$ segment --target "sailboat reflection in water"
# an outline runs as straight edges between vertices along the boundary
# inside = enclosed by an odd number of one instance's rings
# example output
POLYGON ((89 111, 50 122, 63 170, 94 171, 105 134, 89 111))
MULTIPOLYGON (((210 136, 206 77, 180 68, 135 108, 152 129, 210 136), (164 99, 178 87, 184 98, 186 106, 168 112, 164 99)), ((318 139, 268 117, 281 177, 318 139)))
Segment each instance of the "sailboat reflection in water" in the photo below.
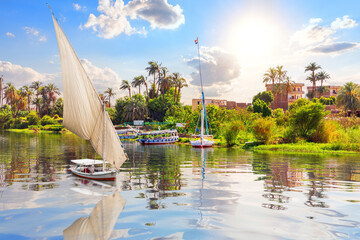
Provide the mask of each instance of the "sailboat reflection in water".
POLYGON ((112 195, 106 196, 98 202, 91 213, 89 217, 82 217, 78 219, 70 226, 63 231, 63 235, 65 240, 85 239, 89 240, 96 239, 109 239, 111 235, 118 218, 124 207, 126 201, 120 194, 117 189, 112 195))

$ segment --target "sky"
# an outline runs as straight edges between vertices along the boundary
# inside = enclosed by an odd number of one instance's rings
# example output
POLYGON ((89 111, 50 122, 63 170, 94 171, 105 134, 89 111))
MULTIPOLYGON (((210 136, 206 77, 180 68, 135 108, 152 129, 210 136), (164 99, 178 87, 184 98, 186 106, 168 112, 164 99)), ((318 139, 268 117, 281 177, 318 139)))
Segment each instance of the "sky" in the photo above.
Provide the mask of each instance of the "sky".
POLYGON ((132 81, 135 76, 144 75, 149 81, 154 78, 145 71, 149 61, 156 61, 168 69, 169 73, 179 72, 187 81, 189 87, 183 89, 181 101, 185 104, 191 104, 191 99, 200 97, 200 87, 197 48, 193 41, 198 37, 200 49, 201 68, 205 97, 241 102, 251 102, 252 96, 265 89, 262 76, 271 67, 282 65, 293 81, 312 85, 306 80, 305 66, 314 61, 332 77, 323 85, 341 85, 350 81, 360 84, 360 19, 359 15, 360 1, 356 0, 314 0, 183 0, 91 0, 0 0, 0 72, 5 82, 12 82, 17 88, 38 80, 45 84, 54 83, 62 90, 60 61, 51 13, 46 4, 49 4, 98 92, 103 92, 108 88, 114 88, 117 98, 125 96, 129 93, 119 89, 122 80, 132 81))

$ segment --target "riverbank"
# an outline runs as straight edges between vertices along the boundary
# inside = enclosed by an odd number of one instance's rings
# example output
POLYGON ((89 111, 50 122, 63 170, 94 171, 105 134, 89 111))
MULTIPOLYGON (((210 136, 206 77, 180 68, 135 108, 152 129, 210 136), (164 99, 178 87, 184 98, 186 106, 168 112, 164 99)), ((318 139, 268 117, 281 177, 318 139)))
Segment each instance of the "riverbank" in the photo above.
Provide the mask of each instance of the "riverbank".
MULTIPOLYGON (((307 142, 291 143, 275 144, 263 145, 258 142, 254 142, 243 144, 238 144, 231 147, 227 146, 225 141, 221 139, 214 139, 214 148, 225 148, 240 149, 262 153, 268 153, 291 154, 330 154, 334 155, 345 154, 360 154, 360 144, 354 143, 313 143, 307 142)), ((53 131, 41 129, 7 129, 6 131, 19 133, 32 134, 74 134, 64 128, 59 131, 53 131)), ((179 138, 176 144, 186 145, 191 146, 190 142, 191 138, 179 138)), ((121 141, 128 142, 133 142, 137 139, 127 139, 121 141)))

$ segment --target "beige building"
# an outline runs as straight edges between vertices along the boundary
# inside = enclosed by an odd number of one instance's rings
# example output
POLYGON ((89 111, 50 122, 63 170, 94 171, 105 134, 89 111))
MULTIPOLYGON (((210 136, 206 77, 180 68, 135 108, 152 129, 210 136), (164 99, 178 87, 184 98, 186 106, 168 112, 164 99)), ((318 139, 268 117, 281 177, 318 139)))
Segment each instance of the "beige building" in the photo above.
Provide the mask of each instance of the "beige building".
MULTIPOLYGON (((221 100, 217 99, 205 99, 205 104, 206 106, 210 104, 212 104, 220 107, 224 107, 228 109, 245 108, 246 108, 252 103, 238 103, 234 101, 221 100)), ((202 99, 192 99, 192 108, 193 112, 199 105, 202 105, 202 99)))
MULTIPOLYGON (((325 98, 327 98, 331 96, 334 96, 336 98, 338 94, 338 92, 341 88, 341 86, 323 86, 323 91, 320 93, 318 90, 315 95, 316 98, 320 98, 322 95, 325 98)), ((307 88, 308 92, 313 92, 313 86, 308 86, 307 88)), ((317 90, 321 89, 319 88, 321 87, 317 86, 317 90)))
POLYGON ((267 84, 265 85, 266 89, 266 91, 272 91, 274 95, 274 100, 272 104, 269 106, 273 109, 281 108, 285 110, 287 110, 288 109, 290 104, 298 99, 303 98, 304 93, 303 89, 304 85, 304 83, 294 83, 294 84, 287 94, 285 91, 279 91, 279 89, 284 89, 286 85, 282 84, 275 84, 273 87, 273 84, 267 84), (276 94, 278 93, 276 92, 282 92, 280 93, 276 94))

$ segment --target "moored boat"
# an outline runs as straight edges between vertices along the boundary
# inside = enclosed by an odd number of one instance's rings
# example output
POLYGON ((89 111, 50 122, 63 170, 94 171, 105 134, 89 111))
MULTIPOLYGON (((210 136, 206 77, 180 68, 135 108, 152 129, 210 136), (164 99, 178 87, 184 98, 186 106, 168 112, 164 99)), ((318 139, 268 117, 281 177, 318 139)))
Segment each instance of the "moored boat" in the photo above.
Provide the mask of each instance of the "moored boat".
POLYGON ((213 135, 209 135, 208 122, 206 111, 206 107, 204 94, 202 80, 201 73, 200 60, 200 56, 199 43, 197 38, 194 43, 197 44, 198 48, 199 69, 199 73, 201 86, 202 96, 202 108, 200 112, 201 118, 201 122, 200 135, 196 135, 196 132, 192 137, 195 139, 191 141, 190 142, 193 148, 207 148, 212 147, 214 143, 213 139, 213 135), (206 136, 205 133, 205 126, 206 128, 206 136))
POLYGON ((138 132, 139 139, 137 139, 138 142, 143 145, 152 145, 167 144, 171 144, 176 142, 179 138, 177 130, 161 130, 157 131, 138 132))
POLYGON ((63 115, 63 126, 72 132, 82 139, 89 140, 94 149, 103 159, 102 161, 91 159, 84 159, 70 160, 77 165, 69 169, 75 175, 89 179, 106 180, 115 180, 116 176, 116 170, 109 170, 106 166, 108 163, 118 170, 127 158, 115 129, 105 107, 105 101, 102 101, 70 43, 60 26, 51 10, 57 40, 62 71, 64 110, 63 115))

